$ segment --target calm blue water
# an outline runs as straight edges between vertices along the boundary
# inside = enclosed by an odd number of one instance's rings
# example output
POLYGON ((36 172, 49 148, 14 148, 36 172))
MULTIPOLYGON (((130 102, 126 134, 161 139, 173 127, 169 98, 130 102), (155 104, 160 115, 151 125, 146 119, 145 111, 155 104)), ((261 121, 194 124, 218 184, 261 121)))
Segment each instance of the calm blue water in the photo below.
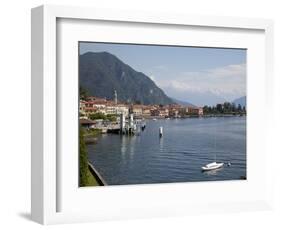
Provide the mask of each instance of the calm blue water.
POLYGON ((114 134, 107 134, 101 135, 98 139, 98 143, 93 145, 88 145, 88 152, 90 161, 100 173, 109 185, 161 183, 197 181, 226 180, 240 179, 241 176, 246 176, 246 117, 222 117, 220 118, 199 118, 147 121, 147 126, 144 132, 139 136, 125 136, 114 134), (216 154, 217 161, 224 162, 232 162, 230 167, 225 166, 219 170, 206 172, 201 172, 201 167, 206 164, 213 162, 216 154), (159 138, 159 126, 163 126, 164 132, 164 136, 159 138))

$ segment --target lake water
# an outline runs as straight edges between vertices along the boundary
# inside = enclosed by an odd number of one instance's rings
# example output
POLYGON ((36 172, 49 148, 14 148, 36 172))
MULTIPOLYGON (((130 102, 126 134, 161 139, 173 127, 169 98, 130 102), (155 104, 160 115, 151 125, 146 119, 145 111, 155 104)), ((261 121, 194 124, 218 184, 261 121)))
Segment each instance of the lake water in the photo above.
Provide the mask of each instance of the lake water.
POLYGON ((216 118, 196 118, 149 121, 146 122, 146 129, 138 136, 129 136, 114 134, 104 134, 98 137, 97 144, 88 145, 88 153, 90 161, 109 185, 162 183, 200 181, 227 180, 236 180, 246 176, 246 117, 218 117, 216 118), (217 162, 231 162, 230 168, 226 165, 222 168, 214 171, 202 172, 201 167, 214 161, 216 156, 217 162), (159 138, 159 126, 163 127, 164 134, 162 138, 159 138))

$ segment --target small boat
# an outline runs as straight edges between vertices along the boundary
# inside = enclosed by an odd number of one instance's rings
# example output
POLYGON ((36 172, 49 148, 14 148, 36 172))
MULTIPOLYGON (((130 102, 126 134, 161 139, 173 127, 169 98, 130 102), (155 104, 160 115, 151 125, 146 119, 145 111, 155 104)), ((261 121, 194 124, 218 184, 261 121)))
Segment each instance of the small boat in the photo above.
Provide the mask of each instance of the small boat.
POLYGON ((157 121, 157 119, 155 118, 153 118, 153 121, 157 121))
POLYGON ((202 171, 206 171, 213 170, 220 168, 225 164, 223 163, 211 162, 213 163, 210 163, 202 167, 202 171))
MULTIPOLYGON (((206 166, 201 167, 202 171, 209 171, 219 169, 223 167, 224 163, 222 162, 217 162, 217 154, 215 153, 214 155, 215 159, 214 157, 214 162, 204 165, 206 166)), ((215 150, 216 148, 216 141, 217 143, 216 138, 216 134, 215 136, 215 150)), ((216 133, 216 129, 215 132, 216 133)))

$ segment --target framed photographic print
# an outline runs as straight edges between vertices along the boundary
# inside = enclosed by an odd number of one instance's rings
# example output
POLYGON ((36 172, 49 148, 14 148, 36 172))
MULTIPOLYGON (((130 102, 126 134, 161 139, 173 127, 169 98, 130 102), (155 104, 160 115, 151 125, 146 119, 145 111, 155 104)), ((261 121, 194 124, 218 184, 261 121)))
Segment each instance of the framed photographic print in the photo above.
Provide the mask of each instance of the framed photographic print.
POLYGON ((42 6, 32 10, 32 219, 43 224, 172 215, 209 212, 253 210, 270 208, 272 185, 269 138, 270 130, 270 112, 274 103, 271 93, 272 75, 273 26, 271 20, 218 17, 204 17, 138 12, 129 12, 56 6, 42 6))
POLYGON ((153 45, 79 42, 79 92, 80 154, 80 186, 97 185, 99 181, 107 185, 141 184, 246 179, 246 49, 217 48, 153 45), (89 163, 96 181, 91 183, 88 175, 83 168, 88 168, 89 163))

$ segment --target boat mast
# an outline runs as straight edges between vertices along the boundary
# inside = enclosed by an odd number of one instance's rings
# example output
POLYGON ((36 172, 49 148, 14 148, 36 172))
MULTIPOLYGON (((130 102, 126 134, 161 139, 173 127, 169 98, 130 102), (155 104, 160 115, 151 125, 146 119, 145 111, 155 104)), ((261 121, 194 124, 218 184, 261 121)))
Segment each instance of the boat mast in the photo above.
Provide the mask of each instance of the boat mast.
POLYGON ((217 128, 215 124, 215 163, 216 161, 217 156, 216 158, 217 151, 217 128))

